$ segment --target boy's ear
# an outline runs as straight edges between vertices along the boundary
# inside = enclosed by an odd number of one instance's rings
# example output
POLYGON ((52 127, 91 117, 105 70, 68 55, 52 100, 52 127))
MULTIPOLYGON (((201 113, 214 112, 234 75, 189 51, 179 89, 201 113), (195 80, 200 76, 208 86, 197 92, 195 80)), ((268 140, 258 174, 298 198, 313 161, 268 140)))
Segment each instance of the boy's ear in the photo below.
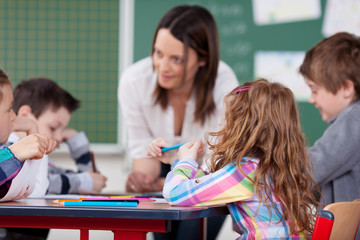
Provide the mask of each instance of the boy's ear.
POLYGON ((28 105, 24 105, 20 107, 18 111, 18 114, 16 115, 24 117, 28 117, 33 115, 32 112, 32 110, 30 106, 28 105))
POLYGON ((350 80, 346 79, 348 80, 345 80, 345 85, 343 87, 343 93, 345 98, 349 98, 354 99, 355 97, 355 92, 354 83, 350 80))

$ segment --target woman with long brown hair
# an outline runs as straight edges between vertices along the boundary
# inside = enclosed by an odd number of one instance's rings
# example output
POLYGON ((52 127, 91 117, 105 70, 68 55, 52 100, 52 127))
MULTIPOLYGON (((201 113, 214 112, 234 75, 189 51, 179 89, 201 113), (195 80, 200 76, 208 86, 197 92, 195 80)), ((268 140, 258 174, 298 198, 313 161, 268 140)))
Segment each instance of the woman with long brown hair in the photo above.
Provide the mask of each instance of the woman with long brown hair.
POLYGON ((211 172, 208 176, 199 168, 195 160, 203 145, 201 140, 190 142, 181 147, 177 155, 179 160, 174 162, 166 162, 172 164, 172 170, 167 176, 163 192, 164 196, 172 205, 183 206, 204 206, 226 203, 232 216, 235 230, 242 236, 238 239, 278 239, 282 238, 295 239, 307 239, 312 230, 313 223, 315 219, 318 202, 313 190, 316 186, 311 175, 311 164, 307 153, 305 137, 302 132, 296 103, 293 94, 289 89, 278 83, 271 83, 264 79, 260 79, 243 85, 234 89, 225 99, 225 112, 223 120, 223 127, 220 131, 209 133, 208 142, 213 153, 211 160, 211 172))
MULTIPOLYGON (((126 184, 126 192, 151 192, 162 191, 166 173, 170 170, 170 166, 162 164, 156 159, 160 157, 171 158, 172 152, 151 157, 146 156, 146 149, 152 140, 160 137, 156 143, 158 149, 204 137, 206 132, 216 130, 220 123, 223 99, 238 83, 235 75, 228 65, 221 61, 219 55, 219 44, 217 28, 214 19, 209 11, 202 7, 198 6, 181 5, 171 9, 163 16, 158 25, 155 32, 152 49, 152 55, 135 63, 123 72, 120 79, 118 95, 128 134, 128 144, 129 154, 132 160, 132 171, 129 175, 126 184)), ((190 240, 189 235, 194 236, 197 240, 199 230, 197 221, 191 223, 185 228, 189 234, 185 236, 176 238, 176 228, 172 226, 172 237, 169 236, 165 239, 185 239, 190 240)), ((210 218, 208 228, 211 239, 215 239, 221 224, 212 225, 210 218)))

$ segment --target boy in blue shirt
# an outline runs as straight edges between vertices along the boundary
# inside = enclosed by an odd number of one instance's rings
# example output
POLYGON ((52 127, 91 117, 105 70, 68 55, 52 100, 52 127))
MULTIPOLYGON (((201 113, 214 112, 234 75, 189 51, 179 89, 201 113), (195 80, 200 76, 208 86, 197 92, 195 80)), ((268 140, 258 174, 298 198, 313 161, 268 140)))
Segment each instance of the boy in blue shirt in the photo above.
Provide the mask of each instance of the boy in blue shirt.
POLYGON ((327 122, 329 125, 323 134, 308 151, 311 160, 314 166, 314 179, 320 188, 326 205, 334 202, 349 201, 360 198, 360 122, 360 38, 354 35, 343 32, 334 35, 321 41, 308 51, 300 68, 300 72, 305 78, 306 82, 311 90, 311 96, 309 102, 319 109, 323 121, 327 122))

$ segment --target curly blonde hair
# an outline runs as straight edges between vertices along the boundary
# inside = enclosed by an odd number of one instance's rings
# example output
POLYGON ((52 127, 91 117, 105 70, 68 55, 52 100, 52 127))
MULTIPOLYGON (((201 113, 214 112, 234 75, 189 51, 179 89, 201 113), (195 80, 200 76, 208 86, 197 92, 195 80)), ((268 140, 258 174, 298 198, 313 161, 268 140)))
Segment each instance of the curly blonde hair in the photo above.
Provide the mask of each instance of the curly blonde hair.
POLYGON ((290 233, 307 231, 311 233, 316 213, 313 208, 317 209, 319 203, 314 191, 317 187, 311 175, 312 166, 307 153, 305 136, 302 131, 296 102, 292 93, 289 89, 278 83, 271 83, 265 79, 259 79, 236 88, 225 97, 226 110, 224 119, 225 123, 223 129, 217 132, 211 132, 207 137, 207 141, 213 153, 211 160, 211 170, 215 171, 235 161, 238 168, 242 171, 240 163, 242 157, 254 157, 260 160, 254 179, 255 193, 261 202, 267 206, 270 212, 270 206, 265 202, 272 201, 271 192, 277 197, 282 204, 282 219, 290 221, 290 233), (210 137, 217 137, 216 143, 211 143, 210 137), (299 226, 296 231, 295 225, 299 226))

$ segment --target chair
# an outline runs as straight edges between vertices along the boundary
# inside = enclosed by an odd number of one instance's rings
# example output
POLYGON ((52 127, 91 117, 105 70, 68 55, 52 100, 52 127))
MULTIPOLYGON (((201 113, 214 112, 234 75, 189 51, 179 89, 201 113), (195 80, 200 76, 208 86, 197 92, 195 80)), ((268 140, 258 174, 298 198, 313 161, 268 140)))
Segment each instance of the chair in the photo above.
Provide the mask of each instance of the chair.
POLYGON ((343 202, 333 203, 326 206, 324 210, 320 211, 316 219, 314 229, 311 240, 335 240, 339 239, 344 240, 351 240, 355 239, 357 231, 360 221, 360 199, 357 199, 352 202, 343 202))

